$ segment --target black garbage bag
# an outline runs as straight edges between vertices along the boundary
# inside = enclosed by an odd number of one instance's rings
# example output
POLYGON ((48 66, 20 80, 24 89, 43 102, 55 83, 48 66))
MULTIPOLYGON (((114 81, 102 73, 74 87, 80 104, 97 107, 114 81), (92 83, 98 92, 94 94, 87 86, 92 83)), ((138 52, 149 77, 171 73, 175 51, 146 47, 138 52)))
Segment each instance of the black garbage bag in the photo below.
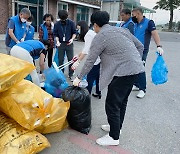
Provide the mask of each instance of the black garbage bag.
POLYGON ((70 108, 67 115, 67 119, 70 127, 82 133, 87 134, 89 133, 91 126, 91 101, 88 90, 83 88, 73 86, 69 86, 69 87, 65 89, 65 90, 62 94, 62 99, 65 101, 70 101, 70 108))

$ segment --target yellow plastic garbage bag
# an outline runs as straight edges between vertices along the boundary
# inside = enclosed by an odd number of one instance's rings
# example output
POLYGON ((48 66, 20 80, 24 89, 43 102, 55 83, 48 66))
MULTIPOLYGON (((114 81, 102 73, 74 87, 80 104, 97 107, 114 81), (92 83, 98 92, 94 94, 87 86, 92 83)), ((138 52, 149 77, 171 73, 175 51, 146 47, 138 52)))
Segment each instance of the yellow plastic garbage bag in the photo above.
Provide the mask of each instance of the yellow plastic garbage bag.
POLYGON ((25 80, 22 80, 22 81, 18 83, 8 90, 0 94, 0 111, 4 112, 7 115, 12 118, 22 126, 28 129, 33 130, 41 125, 44 120, 50 116, 51 109, 53 102, 53 96, 47 93, 39 87, 29 81, 25 80))
POLYGON ((12 119, 8 118, 5 114, 1 113, 0 114, 0 154, 34 154, 39 152, 43 150, 44 148, 49 147, 50 147, 50 145, 48 141, 44 136, 39 133, 35 131, 31 131, 26 129, 22 127, 12 119))
POLYGON ((66 119, 68 111, 70 106, 70 102, 64 102, 64 100, 58 98, 54 98, 53 105, 51 109, 51 113, 49 118, 42 123, 40 127, 36 128, 37 131, 43 134, 51 133, 56 132, 58 132, 68 127, 68 124, 66 119))
POLYGON ((31 64, 30 63, 8 55, 0 53, 0 92, 4 91, 8 89, 18 82, 22 80, 24 78, 31 72, 36 68, 31 64))

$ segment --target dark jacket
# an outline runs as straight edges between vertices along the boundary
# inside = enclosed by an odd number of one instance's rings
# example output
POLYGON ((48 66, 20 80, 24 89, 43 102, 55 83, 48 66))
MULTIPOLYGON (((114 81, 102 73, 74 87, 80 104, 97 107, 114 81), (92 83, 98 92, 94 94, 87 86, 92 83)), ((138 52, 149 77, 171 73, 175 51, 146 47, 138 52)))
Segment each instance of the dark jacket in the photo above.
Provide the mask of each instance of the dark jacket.
POLYGON ((76 34, 76 30, 75 25, 73 21, 69 19, 68 20, 67 18, 66 23, 65 25, 60 22, 62 21, 58 21, 54 26, 54 29, 53 34, 54 32, 54 37, 58 37, 61 44, 63 42, 68 42, 72 37, 73 34, 76 34), (65 34, 65 41, 63 41, 63 38, 65 34))

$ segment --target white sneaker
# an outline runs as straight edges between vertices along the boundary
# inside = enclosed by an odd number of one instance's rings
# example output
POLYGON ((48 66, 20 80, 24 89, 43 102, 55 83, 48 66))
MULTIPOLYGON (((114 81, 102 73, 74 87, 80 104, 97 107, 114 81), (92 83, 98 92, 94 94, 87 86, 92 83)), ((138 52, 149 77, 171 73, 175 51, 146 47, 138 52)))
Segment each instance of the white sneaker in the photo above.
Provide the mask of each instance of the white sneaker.
MULTIPOLYGON (((110 132, 110 125, 101 125, 101 129, 107 132, 110 132)), ((121 135, 121 131, 120 129, 120 133, 121 135)))
POLYGON ((145 94, 146 93, 142 90, 140 90, 136 97, 139 98, 144 98, 145 94))
POLYGON ((118 140, 114 140, 113 138, 108 135, 110 134, 108 134, 102 137, 97 139, 96 142, 98 144, 104 146, 117 145, 119 145, 119 138, 118 140))
POLYGON ((133 85, 132 90, 133 91, 139 91, 139 88, 137 86, 133 85))

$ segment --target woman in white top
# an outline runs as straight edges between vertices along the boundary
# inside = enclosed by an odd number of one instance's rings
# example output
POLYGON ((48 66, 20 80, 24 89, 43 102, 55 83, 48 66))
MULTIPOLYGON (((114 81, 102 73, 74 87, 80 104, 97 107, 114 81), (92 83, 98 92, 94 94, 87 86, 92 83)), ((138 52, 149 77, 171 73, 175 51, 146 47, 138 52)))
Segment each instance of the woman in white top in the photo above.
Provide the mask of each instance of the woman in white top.
MULTIPOLYGON (((80 35, 83 32, 85 36, 84 37, 85 44, 83 49, 81 53, 79 53, 78 57, 78 61, 77 61, 73 64, 71 68, 74 70, 77 68, 80 63, 81 60, 87 55, 88 55, 89 50, 91 45, 91 43, 94 38, 96 34, 91 28, 87 31, 86 30, 88 26, 86 22, 84 21, 79 21, 77 24, 77 29, 80 30, 80 35)), ((96 93, 92 94, 92 96, 97 97, 100 99, 101 99, 101 91, 99 89, 99 82, 100 66, 100 58, 98 57, 93 67, 89 73, 88 72, 87 78, 88 86, 87 88, 90 94, 91 94, 92 89, 94 81, 96 82, 96 93)))

